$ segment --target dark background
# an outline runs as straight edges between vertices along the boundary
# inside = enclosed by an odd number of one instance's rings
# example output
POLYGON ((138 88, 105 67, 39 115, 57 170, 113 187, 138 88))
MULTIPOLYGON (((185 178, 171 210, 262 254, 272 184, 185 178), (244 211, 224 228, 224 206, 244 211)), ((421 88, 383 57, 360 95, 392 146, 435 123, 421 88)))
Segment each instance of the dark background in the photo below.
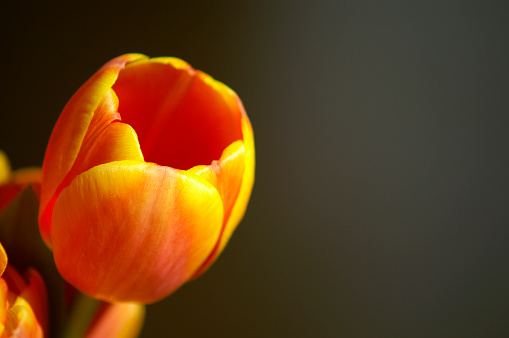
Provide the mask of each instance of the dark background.
POLYGON ((63 106, 81 84, 109 59, 127 52, 139 52, 152 56, 177 56, 232 87, 242 99, 254 127, 257 156, 256 182, 247 214, 220 259, 204 276, 190 283, 166 299, 149 307, 142 337, 356 337, 509 336, 509 179, 508 143, 509 111, 509 4, 505 1, 351 1, 196 1, 78 2, 65 6, 17 1, 2 5, 1 23, 1 71, 0 146, 8 153, 14 168, 41 164, 49 136, 63 106))

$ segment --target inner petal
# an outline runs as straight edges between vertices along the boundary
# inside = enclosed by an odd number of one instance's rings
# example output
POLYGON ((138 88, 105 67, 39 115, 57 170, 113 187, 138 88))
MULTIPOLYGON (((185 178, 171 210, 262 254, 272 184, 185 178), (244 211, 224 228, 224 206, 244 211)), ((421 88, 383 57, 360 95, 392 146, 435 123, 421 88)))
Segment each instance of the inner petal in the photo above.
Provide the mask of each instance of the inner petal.
POLYGON ((145 161, 182 170, 186 170, 197 165, 208 165, 214 160, 219 159, 224 149, 233 142, 242 138, 241 123, 241 112, 235 95, 229 88, 177 59, 165 58, 134 62, 121 71, 113 88, 119 99, 119 111, 122 121, 132 126, 137 133, 145 161))

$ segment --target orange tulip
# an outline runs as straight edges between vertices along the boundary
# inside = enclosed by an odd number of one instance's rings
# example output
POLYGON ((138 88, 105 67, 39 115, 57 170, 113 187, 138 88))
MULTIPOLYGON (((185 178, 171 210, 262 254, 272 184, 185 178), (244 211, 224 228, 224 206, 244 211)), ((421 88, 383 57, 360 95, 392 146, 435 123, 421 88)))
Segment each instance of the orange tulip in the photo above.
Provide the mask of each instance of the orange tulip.
POLYGON ((43 281, 40 275, 33 269, 28 269, 23 278, 14 268, 7 264, 7 256, 2 245, 0 245, 0 337, 43 337, 47 329, 47 310, 48 306, 46 289, 43 281))
POLYGON ((63 277, 87 295, 107 301, 133 301, 149 303, 162 299, 184 283, 205 271, 220 254, 245 212, 254 179, 254 145, 252 128, 239 98, 230 88, 176 58, 149 58, 138 54, 128 54, 114 59, 106 64, 83 85, 66 105, 52 133, 44 160, 39 217, 40 231, 47 245, 52 247, 56 264, 63 277))

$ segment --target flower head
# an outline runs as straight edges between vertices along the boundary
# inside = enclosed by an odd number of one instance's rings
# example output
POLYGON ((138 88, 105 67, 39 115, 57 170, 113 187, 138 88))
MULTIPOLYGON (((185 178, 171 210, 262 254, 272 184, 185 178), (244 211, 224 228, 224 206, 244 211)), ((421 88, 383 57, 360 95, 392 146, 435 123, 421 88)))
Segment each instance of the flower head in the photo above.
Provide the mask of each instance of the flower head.
POLYGON ((2 245, 0 245, 0 337, 27 337, 34 338, 44 337, 44 333, 47 332, 47 295, 44 283, 40 275, 33 269, 28 269, 22 277, 16 269, 7 264, 7 256, 2 245))
POLYGON ((176 58, 149 58, 138 54, 129 54, 114 59, 106 64, 82 86, 65 107, 53 131, 44 159, 39 220, 42 237, 53 250, 56 264, 62 276, 81 291, 93 297, 109 301, 135 301, 149 303, 163 298, 184 283, 205 271, 221 252, 245 212, 254 179, 254 144, 251 126, 240 100, 230 88, 176 58))

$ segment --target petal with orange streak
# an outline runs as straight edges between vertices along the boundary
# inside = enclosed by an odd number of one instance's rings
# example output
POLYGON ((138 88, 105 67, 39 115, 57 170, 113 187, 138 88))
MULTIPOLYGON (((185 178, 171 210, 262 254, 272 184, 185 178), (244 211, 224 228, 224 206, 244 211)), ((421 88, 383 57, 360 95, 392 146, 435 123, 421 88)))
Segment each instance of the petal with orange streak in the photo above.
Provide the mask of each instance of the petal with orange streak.
POLYGON ((39 218, 45 210, 47 205, 71 168, 73 166, 96 109, 106 92, 110 90, 117 77, 119 72, 127 63, 147 58, 146 56, 139 54, 127 54, 116 58, 107 63, 88 80, 76 93, 70 100, 65 107, 58 120, 50 138, 43 163, 43 184, 41 188, 41 205, 39 218))
MULTIPOLYGON (((194 274, 193 278, 197 277, 207 270, 223 250, 237 226, 244 216, 251 194, 252 188, 254 183, 255 155, 253 131, 240 99, 233 92, 233 94, 242 113, 242 127, 243 141, 242 156, 239 156, 240 153, 227 148, 218 162, 220 168, 224 166, 222 178, 218 178, 214 173, 219 171, 213 169, 217 164, 206 167, 201 165, 189 170, 195 172, 207 179, 215 186, 222 191, 224 197, 224 191, 230 190, 229 196, 230 200, 226 203, 229 207, 225 212, 225 217, 222 234, 220 240, 210 256, 199 270, 194 274), (235 158, 236 161, 244 161, 243 166, 231 160, 235 158), (240 184, 240 188, 236 187, 240 179, 236 176, 241 172, 240 184), (232 154, 236 154, 236 156, 232 158, 232 154)), ((236 141, 229 148, 240 142, 236 141)))
POLYGON ((149 163, 130 161, 120 161, 97 166, 77 176, 69 186, 63 190, 55 205, 52 230, 54 256, 57 267, 64 278, 87 295, 107 301, 133 301, 149 303, 162 299, 184 283, 203 262, 212 250, 219 237, 223 215, 222 201, 216 189, 205 180, 193 174, 149 163))
POLYGON ((145 306, 141 304, 129 302, 130 303, 121 303, 105 304, 89 327, 87 333, 85 334, 85 338, 101 338, 105 337, 114 338, 134 338, 138 337, 142 327, 145 315, 145 306))
POLYGON ((119 111, 124 121, 134 127, 138 135, 142 147, 146 140, 158 130, 166 127, 164 120, 172 111, 174 107, 180 100, 194 74, 194 70, 185 61, 175 58, 167 57, 142 60, 127 66, 120 72, 117 80, 112 88, 120 99, 119 111))
POLYGON ((240 113, 238 107, 232 103, 233 99, 231 90, 226 86, 197 70, 195 75, 189 83, 185 92, 166 120, 164 132, 154 133, 146 141, 144 154, 150 159, 157 163, 185 170, 197 165, 208 165, 213 161, 219 159, 224 149, 233 142, 242 138, 241 132, 240 113))
POLYGON ((44 211, 40 216, 40 231, 42 236, 46 243, 50 246, 51 221, 54 204, 63 188, 69 185, 73 178, 77 175, 97 165, 120 160, 134 160, 143 161, 143 155, 140 148, 136 134, 132 127, 119 121, 120 117, 117 110, 118 106, 118 99, 113 91, 109 90, 103 97, 96 110, 83 140, 81 147, 73 165, 51 198, 48 202, 44 211))
POLYGON ((235 95, 231 89, 202 72, 192 69, 186 62, 173 58, 156 58, 130 64, 120 72, 119 77, 113 87, 119 98, 119 110, 123 121, 129 124, 137 131, 144 156, 146 161, 182 170, 186 170, 198 165, 207 165, 220 157, 223 150, 233 142, 242 138, 241 125, 241 114, 235 95))

